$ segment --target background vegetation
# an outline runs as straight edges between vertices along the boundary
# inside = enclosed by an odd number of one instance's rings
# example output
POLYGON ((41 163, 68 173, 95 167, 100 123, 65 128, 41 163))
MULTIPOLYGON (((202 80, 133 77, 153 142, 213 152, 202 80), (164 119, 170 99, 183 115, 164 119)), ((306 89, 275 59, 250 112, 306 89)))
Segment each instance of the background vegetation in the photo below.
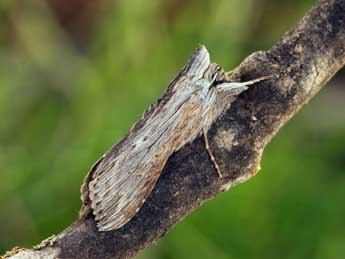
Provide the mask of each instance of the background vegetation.
MULTIPOLYGON (((230 70, 252 51, 269 48, 284 32, 295 24, 312 5, 314 1, 229 0, 151 0, 147 1, 65 0, 28 1, 0 0, 0 232, 0 254, 16 245, 28 247, 52 234, 60 232, 76 218, 80 206, 79 189, 84 177, 91 165, 141 117, 143 111, 162 94, 168 83, 185 63, 194 49, 201 43, 207 46, 214 61, 230 70)), ((343 258, 345 251, 345 155, 344 81, 340 74, 280 132, 268 147, 263 157, 261 173, 249 181, 214 199, 183 221, 155 246, 144 252, 139 258, 189 259, 194 258, 263 258, 321 258, 343 258)))

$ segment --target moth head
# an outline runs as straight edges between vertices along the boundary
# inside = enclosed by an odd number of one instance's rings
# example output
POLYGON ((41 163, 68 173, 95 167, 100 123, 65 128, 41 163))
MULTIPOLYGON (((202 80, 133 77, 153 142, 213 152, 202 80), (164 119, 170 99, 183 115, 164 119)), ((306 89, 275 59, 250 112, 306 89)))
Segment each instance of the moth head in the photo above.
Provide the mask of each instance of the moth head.
POLYGON ((218 84, 224 81, 225 75, 224 69, 219 65, 214 63, 213 63, 209 65, 205 72, 203 77, 208 81, 209 81, 210 85, 209 87, 212 88, 216 86, 218 84))

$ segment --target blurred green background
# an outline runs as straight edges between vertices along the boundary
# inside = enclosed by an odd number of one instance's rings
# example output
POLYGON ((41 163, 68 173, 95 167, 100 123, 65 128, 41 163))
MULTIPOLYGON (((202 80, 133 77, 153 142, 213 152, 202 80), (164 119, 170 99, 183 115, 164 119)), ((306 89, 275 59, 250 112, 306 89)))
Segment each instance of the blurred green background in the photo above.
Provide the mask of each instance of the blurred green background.
MULTIPOLYGON (((270 48, 284 32, 294 25, 315 2, 310 0, 230 0, 133 0, 129 1, 83 0, 64 0, 28 1, 0 0, 0 254, 16 245, 29 247, 50 235, 61 231, 76 219, 80 205, 79 188, 90 166, 140 118, 144 110, 162 94, 168 83, 178 72, 194 49, 201 43, 207 46, 214 61, 230 70, 252 51, 270 48)), ((345 258, 345 151, 344 76, 340 73, 321 93, 284 127, 269 145, 263 157, 261 173, 247 182, 214 199, 180 223, 155 246, 142 253, 139 258, 164 258, 168 259, 199 258, 227 258, 232 259, 267 258, 345 258)))

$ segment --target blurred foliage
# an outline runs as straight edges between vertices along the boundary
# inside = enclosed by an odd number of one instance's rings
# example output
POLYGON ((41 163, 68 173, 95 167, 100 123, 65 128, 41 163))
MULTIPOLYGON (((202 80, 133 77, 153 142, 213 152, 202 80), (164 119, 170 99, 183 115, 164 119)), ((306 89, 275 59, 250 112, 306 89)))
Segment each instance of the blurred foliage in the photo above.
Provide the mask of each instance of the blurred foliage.
MULTIPOLYGON (((61 10, 69 11, 68 1, 61 1, 68 7, 56 12, 58 1, 25 1, 1 0, 0 5, 0 183, 0 254, 16 245, 28 247, 54 233, 58 233, 74 221, 80 208, 79 189, 83 179, 90 166, 140 118, 143 111, 162 94, 167 84, 185 63, 191 52, 201 43, 209 48, 214 61, 230 69, 255 50, 268 48, 288 29, 295 24, 312 5, 314 1, 234 0, 203 0, 95 1, 90 9, 77 5, 78 26, 73 27, 73 19, 66 21, 61 10)), ((321 258, 342 258, 345 251, 345 205, 343 201, 345 194, 345 162, 344 158, 345 120, 343 103, 345 92, 338 86, 344 81, 341 77, 332 81, 333 85, 324 90, 289 123, 268 146, 262 161, 262 172, 251 180, 214 199, 180 223, 154 247, 147 249, 139 258, 321 258)))

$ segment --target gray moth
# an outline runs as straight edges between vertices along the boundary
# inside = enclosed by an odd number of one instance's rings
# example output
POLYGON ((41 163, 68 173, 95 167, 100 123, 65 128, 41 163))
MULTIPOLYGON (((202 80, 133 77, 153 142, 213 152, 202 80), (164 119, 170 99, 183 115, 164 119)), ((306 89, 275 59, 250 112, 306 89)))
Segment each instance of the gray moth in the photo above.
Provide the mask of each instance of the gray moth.
POLYGON ((221 173, 208 144, 207 132, 214 121, 223 111, 227 109, 240 93, 246 90, 248 86, 268 78, 264 77, 246 82, 225 82, 225 73, 219 65, 211 63, 208 51, 204 46, 200 46, 192 55, 188 63, 171 83, 162 98, 145 113, 140 121, 132 127, 125 137, 108 151, 93 167, 85 179, 82 189, 83 206, 81 211, 92 211, 99 231, 108 231, 120 228, 132 219, 140 209, 154 187, 169 157, 183 146, 200 136, 204 136, 205 146, 220 178, 221 173))

